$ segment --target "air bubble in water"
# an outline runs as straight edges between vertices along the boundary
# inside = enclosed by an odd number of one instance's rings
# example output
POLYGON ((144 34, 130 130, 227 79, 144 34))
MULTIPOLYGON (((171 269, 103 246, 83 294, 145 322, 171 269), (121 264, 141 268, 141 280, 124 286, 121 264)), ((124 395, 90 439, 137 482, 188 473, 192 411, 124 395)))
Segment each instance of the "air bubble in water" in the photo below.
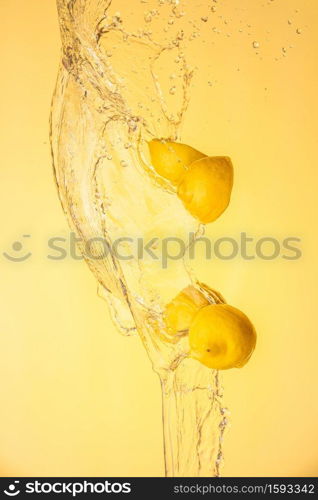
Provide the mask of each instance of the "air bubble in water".
POLYGON ((261 47, 260 46, 259 42, 255 41, 253 41, 253 48, 257 49, 257 48, 261 47))
POLYGON ((169 92, 172 96, 173 95, 176 93, 176 87, 174 86, 170 88, 169 92))
POLYGON ((300 35, 302 32, 303 31, 299 28, 297 28, 296 31, 296 33, 300 35))

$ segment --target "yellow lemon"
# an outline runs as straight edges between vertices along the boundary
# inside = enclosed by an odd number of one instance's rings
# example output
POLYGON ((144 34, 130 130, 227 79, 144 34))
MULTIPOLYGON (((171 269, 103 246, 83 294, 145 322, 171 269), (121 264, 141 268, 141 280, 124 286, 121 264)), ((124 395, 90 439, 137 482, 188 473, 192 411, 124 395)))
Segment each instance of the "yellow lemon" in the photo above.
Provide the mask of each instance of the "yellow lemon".
POLYGON ((206 157, 193 162, 185 173, 178 188, 178 195, 187 210, 196 218, 201 222, 206 224, 215 220, 222 214, 229 204, 233 183, 233 167, 230 158, 226 157, 206 157))
POLYGON ((209 304, 209 302, 201 292, 191 285, 190 285, 179 293, 165 308, 164 319, 170 335, 174 335, 187 333, 191 322, 193 318, 199 309, 209 304))
POLYGON ((205 155, 193 148, 185 144, 155 139, 148 143, 150 154, 152 164, 158 174, 168 180, 175 185, 178 185, 181 181, 184 174, 188 166, 195 161, 206 156, 205 155))
POLYGON ((189 331, 190 355, 209 368, 221 370, 244 366, 250 357, 255 347, 256 341, 256 333, 252 324, 245 314, 239 310, 227 304, 218 304, 214 305, 209 305, 199 310, 194 317, 191 323, 189 331))

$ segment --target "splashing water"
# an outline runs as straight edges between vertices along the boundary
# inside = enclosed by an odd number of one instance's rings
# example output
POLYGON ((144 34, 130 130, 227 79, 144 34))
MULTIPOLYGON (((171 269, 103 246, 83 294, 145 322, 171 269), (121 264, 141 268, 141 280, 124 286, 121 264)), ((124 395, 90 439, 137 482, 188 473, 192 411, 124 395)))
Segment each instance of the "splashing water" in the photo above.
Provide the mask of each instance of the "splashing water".
MULTIPOLYGON (((51 142, 56 181, 62 205, 72 228, 78 235, 80 248, 99 285, 99 294, 107 300, 113 320, 124 335, 138 333, 161 380, 163 399, 163 416, 166 474, 178 476, 219 476, 222 457, 222 440, 227 421, 223 405, 218 373, 208 369, 188 357, 187 337, 175 342, 168 335, 163 319, 163 309, 180 291, 191 283, 199 287, 185 259, 174 260, 167 266, 162 265, 162 250, 155 245, 164 238, 178 238, 185 242, 189 233, 200 234, 196 221, 185 211, 169 183, 156 175, 149 162, 147 142, 154 137, 180 141, 182 125, 189 101, 193 71, 187 60, 187 45, 200 34, 195 22, 185 26, 181 2, 176 0, 147 2, 147 9, 132 12, 119 0, 57 0, 63 49, 60 68, 53 102, 51 120, 51 142), (152 250, 160 252, 158 260, 135 254, 137 241, 153 241, 152 250)), ((218 301, 218 296, 208 298, 212 303, 218 301)))

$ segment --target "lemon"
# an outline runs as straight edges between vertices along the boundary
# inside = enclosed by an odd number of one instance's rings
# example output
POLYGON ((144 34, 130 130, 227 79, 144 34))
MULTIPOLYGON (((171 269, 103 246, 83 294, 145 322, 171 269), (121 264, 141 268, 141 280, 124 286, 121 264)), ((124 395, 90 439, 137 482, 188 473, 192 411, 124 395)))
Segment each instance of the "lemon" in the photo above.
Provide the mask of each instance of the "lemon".
POLYGON ((182 178, 185 173, 188 166, 195 161, 206 156, 190 146, 184 144, 162 140, 154 139, 148 143, 151 160, 152 165, 158 174, 171 182, 172 184, 177 185, 181 182, 182 178))
POLYGON ((252 324, 245 314, 239 310, 227 304, 216 304, 204 307, 197 312, 191 323, 189 331, 190 356, 196 359, 209 368, 221 370, 244 366, 249 359, 255 347, 256 341, 256 333, 252 324))
POLYGON ((165 308, 164 318, 168 331, 169 335, 175 335, 187 333, 188 330, 193 318, 199 309, 209 304, 209 302, 201 292, 191 285, 190 285, 179 293, 165 308))
POLYGON ((226 157, 206 157, 198 160, 191 164, 189 168, 185 173, 178 188, 178 195, 187 210, 202 223, 206 224, 215 220, 222 214, 229 204, 230 200, 233 183, 233 167, 230 158, 226 157))

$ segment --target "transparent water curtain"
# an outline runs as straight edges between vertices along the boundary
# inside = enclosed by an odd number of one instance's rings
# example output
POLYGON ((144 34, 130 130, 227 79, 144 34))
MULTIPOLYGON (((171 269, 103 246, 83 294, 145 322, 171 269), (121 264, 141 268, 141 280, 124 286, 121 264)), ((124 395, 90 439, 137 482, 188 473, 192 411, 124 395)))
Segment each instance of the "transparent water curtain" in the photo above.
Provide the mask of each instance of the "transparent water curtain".
MULTIPOLYGON (((165 468, 167 476, 219 476, 222 459, 222 440, 227 421, 226 410, 223 406, 218 367, 225 368, 245 362, 250 356, 254 339, 251 324, 244 327, 250 337, 250 348, 224 366, 224 351, 228 346, 225 339, 215 340, 216 331, 210 344, 203 339, 204 353, 189 344, 189 326, 195 314, 203 310, 208 312, 207 319, 225 305, 221 295, 196 279, 187 257, 190 233, 194 240, 203 233, 205 224, 220 216, 228 204, 233 179, 231 160, 226 157, 211 158, 211 152, 201 153, 183 141, 183 128, 187 118, 192 86, 206 40, 203 32, 216 3, 174 0, 130 0, 57 0, 62 42, 62 54, 51 114, 51 141, 55 176, 61 203, 72 230, 76 232, 81 250, 99 285, 99 293, 106 301, 115 324, 122 335, 139 335, 151 362, 153 370, 159 375, 162 389, 165 468), (166 262, 164 241, 178 245, 178 258, 166 262), (208 209, 200 206, 200 197, 187 192, 196 189, 208 188, 204 195, 208 209), (136 241, 147 242, 149 251, 141 255, 136 241), (196 17, 186 17, 189 4, 196 17)), ((248 320, 241 316, 240 332, 248 320)), ((198 328, 206 316, 197 321, 198 328)))

